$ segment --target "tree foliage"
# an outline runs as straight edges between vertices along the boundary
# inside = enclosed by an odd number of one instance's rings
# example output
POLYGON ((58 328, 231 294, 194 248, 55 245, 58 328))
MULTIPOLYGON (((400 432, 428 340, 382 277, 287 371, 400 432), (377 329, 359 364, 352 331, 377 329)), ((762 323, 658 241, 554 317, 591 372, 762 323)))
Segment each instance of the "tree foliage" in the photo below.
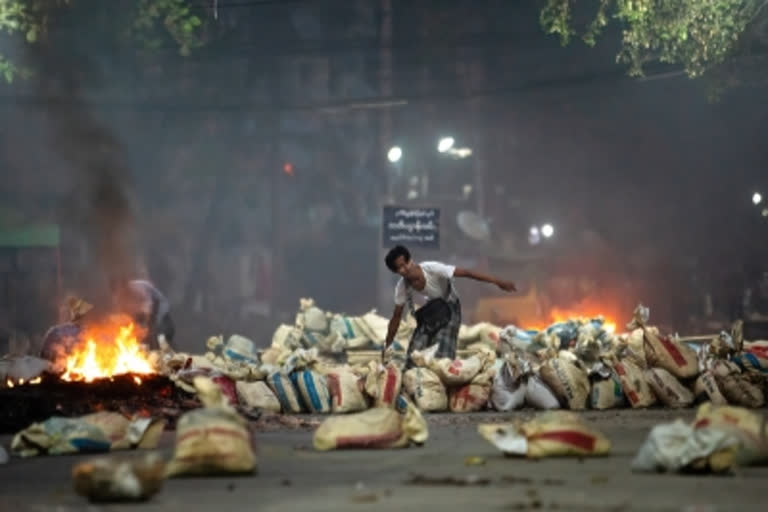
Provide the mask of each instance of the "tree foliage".
MULTIPOLYGON (((203 44, 204 19, 194 11, 189 0, 131 0, 127 2, 108 0, 116 9, 115 21, 128 24, 125 29, 116 31, 122 36, 127 36, 127 41, 138 42, 141 48, 156 49, 164 44, 164 40, 170 37, 175 41, 182 55, 187 55, 194 49, 203 44), (121 7, 128 6, 127 12, 121 7)), ((12 37, 23 37, 29 45, 37 43, 47 35, 49 26, 54 23, 56 14, 61 10, 75 7, 79 0, 0 0, 0 31, 12 37)), ((26 71, 0 52, 0 72, 8 83, 16 76, 25 75, 26 71)))
POLYGON ((617 62, 627 65, 630 76, 642 76, 646 65, 655 62, 680 65, 691 78, 721 72, 730 61, 743 57, 749 57, 768 48, 768 0, 596 0, 588 22, 580 25, 576 20, 576 0, 547 0, 540 13, 540 22, 546 32, 558 35, 563 45, 567 45, 575 36, 580 36, 586 44, 593 46, 608 24, 614 21, 622 27, 621 48, 617 56, 617 62))

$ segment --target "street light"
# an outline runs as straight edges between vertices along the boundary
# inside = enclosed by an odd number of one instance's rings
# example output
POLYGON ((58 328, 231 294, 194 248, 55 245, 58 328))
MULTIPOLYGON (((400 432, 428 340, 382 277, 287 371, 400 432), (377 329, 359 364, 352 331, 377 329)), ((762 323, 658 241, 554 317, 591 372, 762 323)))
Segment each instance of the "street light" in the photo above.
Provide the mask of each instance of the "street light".
POLYGON ((554 232, 554 227, 550 224, 544 224, 541 228, 541 233, 545 238, 549 238, 553 236, 554 232))
POLYGON ((752 201, 754 205, 759 205, 762 201, 762 196, 759 192, 755 192, 752 197, 752 201))
POLYGON ((402 149, 398 146, 392 146, 388 152, 387 156, 388 160, 392 163, 397 163, 402 157, 402 149))
POLYGON ((440 138, 437 149, 439 153, 445 153, 449 151, 454 145, 455 141, 453 137, 445 137, 441 139, 440 138))

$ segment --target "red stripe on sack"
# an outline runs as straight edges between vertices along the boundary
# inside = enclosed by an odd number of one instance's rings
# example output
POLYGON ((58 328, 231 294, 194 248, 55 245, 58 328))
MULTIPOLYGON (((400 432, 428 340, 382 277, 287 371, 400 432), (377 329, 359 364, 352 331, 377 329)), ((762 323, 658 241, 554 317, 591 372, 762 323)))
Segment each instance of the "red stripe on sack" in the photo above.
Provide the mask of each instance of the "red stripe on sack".
POLYGON ((628 393, 626 393, 629 399, 632 404, 635 404, 639 402, 639 398, 637 394, 634 390, 630 390, 628 393))
POLYGON ((722 416, 723 421, 731 424, 738 425, 740 421, 738 417, 733 416, 726 413, 725 412, 722 416))
POLYGON ((177 438, 177 443, 180 443, 189 438, 194 437, 211 435, 212 434, 232 437, 242 439, 247 441, 249 438, 240 431, 235 430, 222 427, 211 427, 213 428, 196 429, 188 431, 177 438))
POLYGON ((340 383, 340 379, 338 375, 334 374, 328 374, 327 377, 327 384, 332 397, 336 401, 336 405, 341 407, 342 400, 340 383))
POLYGON ((387 368, 387 375, 385 383, 384 391, 382 395, 382 401, 385 403, 392 403, 395 397, 395 385, 397 380, 397 376, 394 368, 389 367, 391 368, 387 368))
POLYGON ((659 340, 675 362, 679 367, 684 367, 687 363, 685 359, 682 355, 678 347, 666 337, 659 337, 659 340))
POLYGON ((336 438, 336 448, 372 447, 385 446, 397 440, 401 437, 402 433, 399 429, 396 431, 382 434, 374 435, 348 436, 343 436, 336 438))
POLYGON ((747 351, 762 359, 768 359, 768 346, 759 346, 755 347, 750 347, 747 351))
POLYGON ((626 376, 626 372, 622 364, 616 364, 614 368, 619 376, 626 376))
POLYGON ((553 431, 535 435, 530 438, 530 441, 537 440, 555 441, 570 445, 586 451, 593 451, 596 443, 595 437, 581 432, 568 430, 561 431, 553 431))
POLYGON ((454 360, 451 364, 448 369, 448 373, 455 375, 458 375, 462 366, 462 362, 459 360, 454 360))
POLYGON ((709 418, 704 418, 699 420, 694 424, 693 428, 696 429, 704 428, 710 425, 710 423, 711 423, 709 418))
POLYGON ((469 401, 470 392, 469 394, 469 385, 468 385, 461 388, 453 394, 452 399, 452 404, 454 409, 457 409, 461 407, 465 407, 469 401))

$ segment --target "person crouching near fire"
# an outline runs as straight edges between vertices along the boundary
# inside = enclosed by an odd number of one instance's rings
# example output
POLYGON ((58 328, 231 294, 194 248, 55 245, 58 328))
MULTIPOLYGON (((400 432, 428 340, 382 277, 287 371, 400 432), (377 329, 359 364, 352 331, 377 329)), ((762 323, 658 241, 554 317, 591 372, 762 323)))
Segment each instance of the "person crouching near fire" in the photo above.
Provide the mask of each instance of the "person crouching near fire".
POLYGON ((403 310, 406 305, 415 318, 417 325, 407 350, 406 369, 413 367, 412 352, 437 345, 435 357, 455 359, 458 334, 461 323, 461 305, 454 282, 455 277, 468 278, 492 284, 507 292, 517 291, 514 282, 499 279, 476 271, 460 268, 435 261, 414 262, 408 249, 401 244, 391 249, 385 257, 385 263, 389 270, 401 276, 396 285, 394 299, 395 307, 389 322, 385 345, 385 350, 389 348, 393 341, 401 321, 403 310), (427 301, 422 307, 416 310, 413 299, 414 292, 423 295, 427 301))
POLYGON ((55 362, 60 361, 66 357, 74 346, 80 342, 80 336, 86 316, 93 308, 91 304, 75 296, 68 296, 59 311, 59 323, 51 327, 44 336, 40 354, 40 358, 55 362))
POLYGON ((158 336, 162 334, 169 346, 172 346, 173 339, 175 332, 175 326, 170 314, 170 305, 167 299, 151 282, 141 279, 124 280, 115 278, 110 281, 110 285, 114 307, 120 313, 128 315, 146 334, 142 342, 154 350, 159 348, 158 336))

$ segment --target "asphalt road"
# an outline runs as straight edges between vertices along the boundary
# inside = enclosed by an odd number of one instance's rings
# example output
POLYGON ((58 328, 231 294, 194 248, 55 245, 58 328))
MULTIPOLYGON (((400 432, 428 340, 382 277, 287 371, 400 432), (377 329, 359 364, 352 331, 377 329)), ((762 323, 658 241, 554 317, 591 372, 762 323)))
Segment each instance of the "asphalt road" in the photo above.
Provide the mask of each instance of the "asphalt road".
MULTIPOLYGON (((73 492, 70 480, 71 466, 83 457, 64 456, 15 459, 0 467, 0 512, 52 512, 116 510, 147 511, 323 511, 412 510, 421 512, 511 510, 702 512, 766 510, 768 505, 767 468, 743 468, 733 476, 638 475, 630 472, 630 462, 652 425, 680 416, 690 419, 695 411, 650 410, 646 411, 625 410, 602 412, 584 412, 585 416, 613 442, 613 454, 607 458, 530 460, 505 458, 477 434, 475 423, 507 417, 499 414, 429 415, 430 438, 424 447, 383 451, 352 451, 320 453, 312 451, 311 428, 257 433, 259 474, 245 477, 187 478, 170 480, 150 502, 134 505, 91 505, 73 492), (412 475, 464 478, 471 475, 492 480, 486 486, 426 485, 408 483, 412 475), (483 457, 485 465, 466 466, 466 457, 483 457)), ((173 433, 167 433, 160 448, 169 455, 173 445, 173 433)), ((7 448, 10 439, 0 439, 7 448)))

